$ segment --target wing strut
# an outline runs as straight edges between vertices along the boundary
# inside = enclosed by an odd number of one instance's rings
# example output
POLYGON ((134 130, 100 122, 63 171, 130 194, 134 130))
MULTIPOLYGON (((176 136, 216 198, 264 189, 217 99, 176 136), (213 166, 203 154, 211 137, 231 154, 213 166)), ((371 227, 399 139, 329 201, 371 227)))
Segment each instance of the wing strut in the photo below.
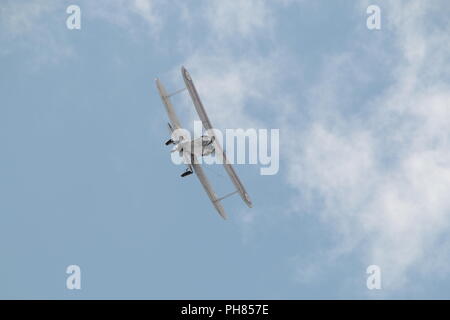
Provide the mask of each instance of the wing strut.
POLYGON ((184 90, 188 90, 187 89, 186 87, 183 88, 178 90, 165 96, 167 98, 171 97, 184 91, 184 90))
POLYGON ((222 197, 215 200, 213 201, 220 201, 224 200, 224 199, 229 197, 239 192, 239 190, 236 190, 232 192, 228 194, 227 193, 224 197, 223 195, 222 197))

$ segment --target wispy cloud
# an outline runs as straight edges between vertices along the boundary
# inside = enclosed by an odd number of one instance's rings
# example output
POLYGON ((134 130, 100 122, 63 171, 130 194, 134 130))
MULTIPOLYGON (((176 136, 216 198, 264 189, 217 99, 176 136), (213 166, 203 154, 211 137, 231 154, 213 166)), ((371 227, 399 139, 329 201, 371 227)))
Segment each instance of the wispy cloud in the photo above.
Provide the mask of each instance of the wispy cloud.
POLYGON ((87 1, 83 3, 83 6, 89 14, 93 17, 125 29, 132 34, 147 34, 157 39, 165 26, 170 5, 168 2, 157 0, 116 0, 114 1, 101 0, 97 1, 87 1))
POLYGON ((36 28, 37 22, 41 19, 43 15, 55 10, 58 6, 56 1, 46 1, 24 2, 7 1, 2 4, 0 11, 0 23, 2 27, 1 30, 2 36, 17 37, 36 28))
MULTIPOLYGON (((322 204, 316 212, 324 223, 330 225, 338 238, 337 244, 328 250, 347 252, 358 249, 364 252, 362 259, 368 265, 374 263, 382 266, 385 288, 398 288, 405 284, 414 273, 421 272, 426 264, 428 270, 433 267, 427 262, 436 257, 448 256, 447 251, 441 245, 442 238, 450 231, 450 202, 447 194, 450 189, 450 142, 449 138, 450 116, 450 90, 448 66, 444 62, 449 56, 449 24, 439 24, 429 17, 436 7, 436 3, 431 4, 421 1, 392 1, 384 4, 383 16, 386 22, 382 28, 393 45, 367 42, 368 52, 374 52, 378 49, 388 50, 396 67, 384 76, 392 81, 381 94, 372 95, 368 101, 362 101, 359 108, 350 113, 346 107, 350 102, 345 88, 359 88, 358 77, 332 78, 316 85, 310 92, 314 97, 311 107, 316 109, 312 117, 312 123, 302 135, 301 144, 292 144, 287 155, 291 185, 299 191, 298 202, 317 207, 317 197, 322 204), (320 98, 315 92, 322 92, 320 98)), ((336 59, 333 66, 338 73, 361 69, 371 60, 364 59, 360 65, 355 54, 348 52, 350 60, 336 59)), ((378 66, 388 71, 391 63, 387 61, 378 66)))
POLYGON ((74 51, 71 45, 66 42, 64 36, 67 31, 64 23, 65 11, 63 4, 57 1, 49 0, 47 1, 35 1, 31 2, 15 1, 8 1, 2 4, 0 10, 0 39, 3 43, 2 49, 1 53, 5 55, 12 54, 18 51, 22 50, 30 54, 32 57, 26 60, 28 70, 37 70, 41 65, 49 63, 57 63, 66 58, 74 56, 74 51), (57 18, 62 16, 62 20, 57 18))
POLYGON ((270 7, 266 0, 233 1, 215 1, 208 1, 205 16, 208 24, 213 29, 215 36, 222 40, 227 37, 247 39, 262 32, 270 32, 273 21, 273 17, 270 11, 270 7))
MULTIPOLYGON (((257 0, 245 2, 207 1, 203 7, 195 8, 183 7, 183 24, 187 25, 187 30, 181 37, 185 40, 178 43, 180 51, 184 53, 184 57, 180 64, 185 65, 190 71, 195 80, 201 95, 210 112, 215 114, 214 124, 218 127, 224 128, 234 126, 246 128, 251 127, 266 127, 259 116, 271 111, 271 107, 281 95, 276 93, 277 83, 273 82, 273 77, 282 77, 283 71, 288 68, 285 52, 277 49, 266 52, 260 52, 257 42, 251 42, 251 38, 263 38, 269 42, 273 41, 271 36, 274 26, 272 22, 274 18, 270 7, 266 1, 257 0), (252 105, 258 105, 257 109, 248 109, 252 105), (266 95, 269 91, 273 92, 271 96, 266 95), (247 54, 241 54, 243 49, 247 54)), ((179 64, 172 71, 172 78, 174 83, 180 83, 179 64)), ((186 102, 185 106, 190 108, 190 104, 186 102)))

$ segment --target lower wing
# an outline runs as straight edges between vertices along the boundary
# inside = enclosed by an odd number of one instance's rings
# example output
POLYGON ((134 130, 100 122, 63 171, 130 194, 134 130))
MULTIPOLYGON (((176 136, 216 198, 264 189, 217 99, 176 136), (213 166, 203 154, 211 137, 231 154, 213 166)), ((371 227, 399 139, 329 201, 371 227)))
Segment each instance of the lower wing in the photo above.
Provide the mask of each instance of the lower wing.
POLYGON ((203 187, 211 201, 214 206, 223 219, 227 219, 227 216, 225 211, 219 199, 213 190, 213 189, 205 174, 203 169, 200 164, 199 165, 195 155, 192 155, 191 160, 191 164, 193 168, 203 187))

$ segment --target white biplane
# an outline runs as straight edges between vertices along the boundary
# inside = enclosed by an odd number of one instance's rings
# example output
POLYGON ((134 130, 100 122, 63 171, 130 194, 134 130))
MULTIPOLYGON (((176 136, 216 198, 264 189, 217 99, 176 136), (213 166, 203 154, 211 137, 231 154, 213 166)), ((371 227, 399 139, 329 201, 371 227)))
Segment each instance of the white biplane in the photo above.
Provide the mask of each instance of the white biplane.
POLYGON ((252 203, 250 198, 243 185, 229 161, 227 160, 226 155, 214 133, 213 127, 207 115, 193 82, 191 77, 186 69, 182 66, 181 71, 186 87, 171 94, 168 94, 159 79, 156 79, 156 85, 167 112, 170 121, 168 125, 171 132, 171 138, 164 144, 169 145, 173 144, 175 146, 172 152, 178 152, 183 159, 187 167, 186 171, 181 174, 181 177, 185 177, 195 172, 212 203, 220 215, 225 219, 228 218, 221 203, 222 200, 234 194, 239 193, 242 199, 248 207, 252 207, 252 203), (170 97, 187 89, 189 93, 199 117, 207 134, 189 141, 181 135, 177 136, 173 134, 176 129, 183 129, 172 105, 170 97), (233 184, 236 188, 236 190, 222 197, 218 197, 213 190, 212 186, 206 176, 202 167, 197 158, 209 155, 214 153, 220 156, 225 169, 233 184))

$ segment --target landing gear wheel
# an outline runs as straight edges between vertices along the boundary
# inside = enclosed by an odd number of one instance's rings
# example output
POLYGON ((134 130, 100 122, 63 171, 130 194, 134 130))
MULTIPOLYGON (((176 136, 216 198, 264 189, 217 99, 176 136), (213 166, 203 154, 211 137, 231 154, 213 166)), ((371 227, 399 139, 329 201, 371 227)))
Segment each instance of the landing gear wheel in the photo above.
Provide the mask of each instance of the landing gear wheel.
POLYGON ((181 174, 181 177, 185 177, 193 173, 191 170, 187 169, 186 171, 181 174))

